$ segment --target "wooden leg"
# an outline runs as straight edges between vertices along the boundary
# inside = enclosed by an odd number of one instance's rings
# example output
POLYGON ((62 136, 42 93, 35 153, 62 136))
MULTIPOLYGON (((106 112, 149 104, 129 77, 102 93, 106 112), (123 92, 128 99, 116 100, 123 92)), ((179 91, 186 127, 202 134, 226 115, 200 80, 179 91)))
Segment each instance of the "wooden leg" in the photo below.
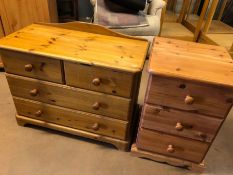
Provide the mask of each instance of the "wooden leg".
POLYGON ((187 161, 178 159, 176 158, 169 157, 154 153, 148 152, 143 150, 139 150, 134 143, 131 148, 131 154, 134 156, 142 158, 146 158, 152 160, 163 163, 166 163, 170 165, 178 167, 185 168, 197 173, 202 173, 205 169, 204 163, 200 163, 200 164, 187 161))

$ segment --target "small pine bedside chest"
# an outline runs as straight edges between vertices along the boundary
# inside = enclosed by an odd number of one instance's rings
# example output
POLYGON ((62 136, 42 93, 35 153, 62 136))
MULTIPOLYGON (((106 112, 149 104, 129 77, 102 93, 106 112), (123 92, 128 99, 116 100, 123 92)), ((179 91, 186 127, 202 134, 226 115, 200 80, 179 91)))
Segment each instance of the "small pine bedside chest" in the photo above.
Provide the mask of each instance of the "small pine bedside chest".
POLYGON ((133 155, 140 157, 144 157, 177 166, 186 167, 194 171, 203 171, 204 167, 204 159, 232 106, 233 100, 233 63, 231 58, 227 51, 222 47, 195 43, 171 39, 155 37, 153 47, 149 62, 149 81, 139 126, 136 142, 131 149, 133 155))
POLYGON ((75 23, 57 24, 33 24, 0 40, 0 52, 4 65, 8 82, 16 108, 17 112, 16 118, 19 125, 32 124, 57 130, 113 144, 119 149, 127 150, 131 141, 133 124, 135 120, 133 113, 137 104, 137 98, 141 74, 148 48, 148 41, 141 39, 123 35, 113 32, 101 26, 83 23, 75 23))

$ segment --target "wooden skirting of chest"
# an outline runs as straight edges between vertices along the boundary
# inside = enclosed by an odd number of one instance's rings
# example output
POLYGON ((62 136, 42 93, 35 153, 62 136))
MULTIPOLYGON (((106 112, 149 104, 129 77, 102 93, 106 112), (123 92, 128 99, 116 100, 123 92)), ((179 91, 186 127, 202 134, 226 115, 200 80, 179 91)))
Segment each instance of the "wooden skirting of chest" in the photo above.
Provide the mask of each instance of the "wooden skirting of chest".
POLYGON ((133 155, 140 157, 148 158, 156 161, 163 162, 173 165, 187 168, 194 171, 201 172, 204 170, 204 159, 210 148, 229 112, 232 106, 233 100, 233 66, 231 58, 225 49, 221 47, 205 45, 170 39, 155 37, 154 44, 149 65, 149 78, 147 90, 140 120, 136 142, 131 149, 133 155))
POLYGON ((33 24, 0 40, 0 53, 5 67, 7 80, 11 91, 17 112, 16 118, 19 125, 33 124, 100 141, 106 142, 114 145, 119 149, 127 151, 132 139, 137 108, 137 99, 141 75, 148 47, 148 41, 116 33, 102 27, 90 24, 74 22, 75 23, 57 24, 33 24))

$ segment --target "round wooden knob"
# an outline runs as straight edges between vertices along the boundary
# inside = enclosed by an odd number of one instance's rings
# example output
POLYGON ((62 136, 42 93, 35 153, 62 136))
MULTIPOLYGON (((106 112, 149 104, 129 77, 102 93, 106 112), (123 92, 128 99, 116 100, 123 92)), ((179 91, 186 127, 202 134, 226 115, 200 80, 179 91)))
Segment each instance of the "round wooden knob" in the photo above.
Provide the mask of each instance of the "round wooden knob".
POLYGON ((168 145, 167 150, 167 152, 172 153, 176 150, 174 148, 173 145, 168 145))
POLYGON ((185 98, 185 104, 189 105, 193 104, 194 100, 194 98, 189 95, 188 94, 185 98))
POLYGON ((98 110, 100 107, 100 103, 97 102, 93 104, 92 107, 94 110, 98 110))
POLYGON ((25 71, 30 72, 33 70, 33 65, 32 64, 28 64, 26 65, 25 66, 25 71))
POLYGON ((35 112, 35 116, 37 117, 41 117, 41 116, 43 112, 41 110, 37 110, 39 111, 35 112))
POLYGON ((98 123, 94 123, 92 127, 92 129, 96 131, 99 130, 99 124, 98 123))
POLYGON ((99 78, 95 78, 94 80, 93 78, 92 84, 96 86, 99 86, 101 82, 99 78))
POLYGON ((208 136, 202 132, 198 132, 197 134, 199 137, 206 138, 208 136))
POLYGON ((35 97, 36 96, 37 96, 39 92, 38 91, 37 89, 34 89, 30 91, 30 95, 35 97))
POLYGON ((179 131, 183 130, 184 126, 179 122, 177 122, 175 128, 178 132, 179 131))

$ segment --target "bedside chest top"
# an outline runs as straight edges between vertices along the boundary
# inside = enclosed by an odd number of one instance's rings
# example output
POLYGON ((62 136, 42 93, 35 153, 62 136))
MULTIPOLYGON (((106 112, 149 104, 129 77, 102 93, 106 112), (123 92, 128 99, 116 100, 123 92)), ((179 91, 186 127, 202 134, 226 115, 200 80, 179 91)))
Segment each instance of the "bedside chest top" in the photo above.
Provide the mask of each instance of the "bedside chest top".
POLYGON ((196 81, 224 86, 233 87, 233 61, 228 53, 225 48, 217 46, 212 45, 208 45, 190 42, 172 39, 166 38, 156 37, 154 40, 152 52, 150 58, 149 68, 149 72, 152 74, 170 77, 196 81))
POLYGON ((33 24, 18 31, 0 40, 0 48, 12 50, 55 58, 63 60, 67 60, 80 63, 105 67, 130 72, 137 72, 142 70, 143 68, 149 44, 147 40, 140 39, 119 34, 100 26, 76 22, 74 23, 59 25, 61 24, 33 24))

